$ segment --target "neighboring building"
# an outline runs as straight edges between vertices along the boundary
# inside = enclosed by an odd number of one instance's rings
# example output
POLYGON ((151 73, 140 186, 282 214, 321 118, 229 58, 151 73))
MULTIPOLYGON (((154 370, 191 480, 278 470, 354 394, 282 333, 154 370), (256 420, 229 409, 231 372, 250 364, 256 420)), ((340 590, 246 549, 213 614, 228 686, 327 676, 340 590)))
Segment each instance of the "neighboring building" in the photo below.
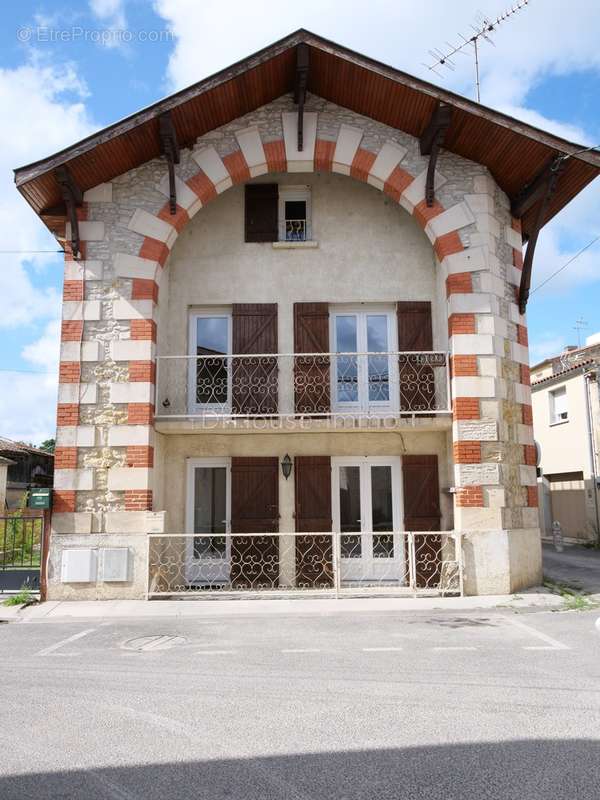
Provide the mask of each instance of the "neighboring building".
POLYGON ((600 402, 598 381, 600 368, 600 335, 588 337, 584 348, 569 347, 560 355, 545 360, 531 369, 534 434, 540 450, 540 512, 542 536, 552 537, 552 521, 560 521, 564 539, 577 542, 596 541, 600 538, 600 463, 599 458, 600 436, 600 402))
POLYGON ((4 438, 0 438, 0 458, 7 459, 10 463, 6 464, 7 468, 5 498, 1 508, 15 509, 23 507, 26 501, 27 491, 31 488, 51 487, 53 483, 54 458, 53 454, 29 445, 4 438))
POLYGON ((463 535, 466 592, 508 593, 542 581, 526 321, 517 302, 523 269, 522 235, 529 237, 597 175, 600 155, 586 152, 566 160, 549 203, 544 200, 548 161, 581 148, 301 30, 243 61, 49 158, 15 171, 18 188, 66 247, 53 523, 50 547, 49 598, 131 597, 231 589, 396 587, 412 582, 416 589, 438 588, 457 557, 452 536, 423 532, 448 531, 463 535))

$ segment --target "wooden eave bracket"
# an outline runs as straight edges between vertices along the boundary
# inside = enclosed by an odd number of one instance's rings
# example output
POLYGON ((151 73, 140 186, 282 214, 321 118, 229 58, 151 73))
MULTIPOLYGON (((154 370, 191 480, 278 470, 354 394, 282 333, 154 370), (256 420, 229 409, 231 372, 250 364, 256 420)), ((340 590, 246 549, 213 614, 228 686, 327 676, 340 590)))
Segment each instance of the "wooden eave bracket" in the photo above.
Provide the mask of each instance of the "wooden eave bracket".
POLYGON ((170 112, 167 111, 159 116, 159 132, 161 153, 165 156, 168 165, 169 183, 169 203, 171 215, 175 215, 177 203, 175 177, 174 165, 180 163, 180 153, 179 146, 175 129, 170 112))
POLYGON ((81 190, 74 180, 67 166, 63 165, 56 168, 54 172, 55 178, 59 186, 64 203, 68 220, 71 228, 71 246, 74 259, 80 256, 80 237, 77 213, 76 208, 83 206, 83 194, 81 190))
POLYGON ((426 180, 425 195, 426 205, 431 208, 435 200, 435 173, 439 151, 444 142, 447 131, 451 125, 453 107, 439 103, 432 114, 430 120, 420 138, 420 149, 421 155, 429 155, 429 159, 426 180))
POLYGON ((524 315, 529 297, 534 254, 538 237, 546 216, 548 205, 556 189, 564 159, 564 155, 559 155, 521 192, 511 206, 512 213, 515 217, 518 210, 522 215, 538 201, 539 205, 534 227, 529 234, 520 283, 518 297, 519 312, 524 315))
POLYGON ((303 117, 309 69, 309 46, 305 43, 299 43, 296 49, 296 64, 294 88, 294 101, 298 106, 297 145, 298 151, 303 151, 303 117))

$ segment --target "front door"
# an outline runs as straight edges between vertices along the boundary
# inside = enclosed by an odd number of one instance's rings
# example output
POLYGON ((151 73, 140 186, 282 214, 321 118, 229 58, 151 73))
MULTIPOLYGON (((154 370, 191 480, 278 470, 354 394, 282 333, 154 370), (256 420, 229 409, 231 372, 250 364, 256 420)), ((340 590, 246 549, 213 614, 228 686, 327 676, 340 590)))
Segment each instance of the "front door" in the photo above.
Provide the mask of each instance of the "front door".
POLYGON ((369 582, 403 584, 406 577, 405 556, 401 533, 400 462, 399 457, 355 457, 332 459, 333 480, 332 485, 334 530, 340 534, 338 550, 340 565, 340 576, 342 583, 369 582))
POLYGON ((189 459, 188 464, 188 491, 187 532, 195 535, 186 539, 186 576, 188 583, 200 586, 221 585, 230 581, 231 549, 230 538, 226 535, 230 533, 230 459, 189 459))

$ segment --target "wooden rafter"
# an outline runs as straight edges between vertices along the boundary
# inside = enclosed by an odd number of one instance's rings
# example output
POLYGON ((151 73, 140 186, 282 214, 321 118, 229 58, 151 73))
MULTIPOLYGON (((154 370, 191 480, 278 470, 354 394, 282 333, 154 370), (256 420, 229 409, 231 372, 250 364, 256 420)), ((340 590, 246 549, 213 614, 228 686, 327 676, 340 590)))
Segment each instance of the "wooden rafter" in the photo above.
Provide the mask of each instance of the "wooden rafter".
POLYGON ((429 122, 420 138, 420 149, 421 155, 430 155, 429 160, 426 179, 425 199, 428 207, 432 207, 435 199, 435 171, 440 148, 443 144, 447 131, 450 126, 452 118, 452 107, 448 105, 438 104, 431 117, 429 122))
POLYGON ((74 258, 78 258, 80 254, 80 237, 77 213, 76 208, 82 206, 83 202, 83 194, 81 190, 74 180, 67 166, 63 165, 58 167, 54 172, 55 178, 60 188, 68 220, 70 224, 71 234, 71 245, 74 258))
POLYGON ((175 215, 177 203, 174 165, 180 163, 180 153, 178 141, 174 125, 172 120, 171 113, 168 111, 159 116, 159 131, 161 152, 165 157, 168 165, 169 185, 169 195, 170 211, 171 215, 175 215))
POLYGON ((534 254, 540 230, 543 226, 548 205, 556 189, 559 177, 564 161, 564 156, 557 156, 546 171, 547 175, 542 183, 543 195, 537 197, 539 204, 535 224, 529 235, 528 242, 522 269, 518 300, 520 313, 524 315, 530 292, 530 288, 534 254))
POLYGON ((514 198, 511 203, 511 212, 513 217, 520 218, 536 204, 544 195, 551 176, 551 172, 555 159, 553 157, 544 167, 514 198))
POLYGON ((296 48, 296 65, 294 89, 294 101, 298 106, 297 145, 298 152, 303 150, 303 117, 309 68, 309 46, 305 43, 299 43, 296 48))

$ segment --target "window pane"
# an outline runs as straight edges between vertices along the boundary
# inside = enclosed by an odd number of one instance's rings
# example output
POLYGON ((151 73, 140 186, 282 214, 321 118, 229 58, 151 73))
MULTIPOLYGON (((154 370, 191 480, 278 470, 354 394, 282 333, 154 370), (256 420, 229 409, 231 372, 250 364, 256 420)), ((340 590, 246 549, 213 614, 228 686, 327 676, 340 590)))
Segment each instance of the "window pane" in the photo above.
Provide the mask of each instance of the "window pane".
POLYGON ((226 404, 228 397, 228 360, 217 356, 229 353, 229 320, 225 317, 203 317, 197 319, 197 329, 196 354, 203 357, 196 360, 196 402, 200 404, 226 404))
MULTIPOLYGON (((358 398, 358 361, 356 357, 348 356, 336 357, 337 402, 356 402, 358 398)), ((335 320, 336 352, 357 352, 357 316, 337 316, 335 320)))
POLYGON ((371 466, 371 473, 372 518, 372 529, 375 532, 388 531, 393 531, 392 475, 392 470, 390 466, 371 466))
MULTIPOLYGON (((340 493, 339 497, 340 509, 340 534, 347 534, 360 533, 361 529, 360 475, 360 468, 356 466, 348 466, 339 468, 340 493)), ((341 535, 341 557, 346 558, 361 558, 361 535, 341 535)))
POLYGON ((285 216, 286 220, 306 220, 306 201, 285 201, 285 216))
MULTIPOLYGON (((202 467, 195 469, 194 482, 194 533, 213 534, 224 534, 226 530, 226 467, 202 467)), ((194 558, 225 558, 225 536, 213 535, 211 536, 194 536, 194 558)))
POLYGON ((388 352, 388 320, 387 315, 367 315, 367 350, 370 352, 388 352))

